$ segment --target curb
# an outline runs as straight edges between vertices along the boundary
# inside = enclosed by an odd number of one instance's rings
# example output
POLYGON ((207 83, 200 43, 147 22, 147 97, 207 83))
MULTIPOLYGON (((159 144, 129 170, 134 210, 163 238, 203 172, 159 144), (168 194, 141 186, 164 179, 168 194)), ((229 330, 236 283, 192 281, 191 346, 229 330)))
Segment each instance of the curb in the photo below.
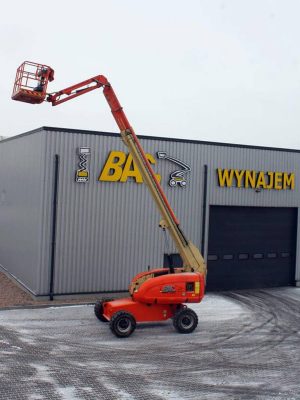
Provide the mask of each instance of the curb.
POLYGON ((57 304, 53 304, 33 305, 26 305, 16 306, 0 307, 0 312, 5 311, 14 310, 31 309, 50 308, 67 307, 76 306, 93 305, 96 303, 94 302, 84 302, 80 303, 73 303, 57 304))

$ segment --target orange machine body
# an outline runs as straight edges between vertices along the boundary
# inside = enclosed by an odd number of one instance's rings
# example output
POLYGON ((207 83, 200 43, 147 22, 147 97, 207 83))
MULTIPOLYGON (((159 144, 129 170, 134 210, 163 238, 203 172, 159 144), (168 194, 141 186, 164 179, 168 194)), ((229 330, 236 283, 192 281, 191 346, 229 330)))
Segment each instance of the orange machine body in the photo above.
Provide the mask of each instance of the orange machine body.
POLYGON ((116 312, 125 310, 133 315, 137 322, 157 321, 166 320, 172 317, 178 309, 184 303, 199 303, 204 296, 205 287, 204 276, 197 272, 191 272, 169 273, 169 270, 165 268, 151 270, 140 274, 133 278, 130 287, 131 297, 110 301, 103 304, 104 311, 103 314, 108 321, 116 312), (150 275, 152 279, 148 279, 141 285, 138 290, 132 292, 136 280, 140 280, 143 276, 147 277, 150 275))

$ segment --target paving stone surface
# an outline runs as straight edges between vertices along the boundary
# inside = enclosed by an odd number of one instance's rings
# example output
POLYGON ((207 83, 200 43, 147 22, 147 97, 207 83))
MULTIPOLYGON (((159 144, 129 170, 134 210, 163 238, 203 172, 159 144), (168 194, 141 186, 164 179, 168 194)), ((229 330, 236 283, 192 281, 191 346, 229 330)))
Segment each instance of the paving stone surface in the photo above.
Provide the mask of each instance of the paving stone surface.
POLYGON ((300 298, 300 288, 281 288, 268 290, 207 294, 202 303, 193 306, 199 317, 199 325, 194 333, 187 335, 177 333, 170 322, 138 325, 136 331, 128 339, 118 339, 111 333, 107 323, 102 323, 95 318, 92 305, 34 309, 0 310, 0 400, 47 400, 95 399, 114 400, 162 400, 167 399, 180 400, 189 399, 294 400, 300 399, 300 318, 299 314, 300 298))

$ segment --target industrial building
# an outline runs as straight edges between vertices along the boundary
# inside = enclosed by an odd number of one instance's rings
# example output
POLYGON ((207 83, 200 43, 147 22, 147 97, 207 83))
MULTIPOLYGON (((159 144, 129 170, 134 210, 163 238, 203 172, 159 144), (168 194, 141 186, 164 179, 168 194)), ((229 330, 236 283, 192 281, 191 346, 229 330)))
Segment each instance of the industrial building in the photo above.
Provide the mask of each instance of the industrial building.
MULTIPOLYGON (((121 141, 119 134, 48 127, 44 127, 0 141, 0 267, 37 297, 117 291, 126 290, 133 275, 152 267, 167 265, 170 261, 169 253, 176 266, 181 263, 171 242, 158 227, 160 216, 127 149, 121 141)), ((300 268, 298 228, 298 209, 300 205, 300 152, 295 150, 144 136, 139 136, 143 146, 186 236, 199 247, 208 263, 207 290, 221 290, 270 287, 300 284, 300 268)))

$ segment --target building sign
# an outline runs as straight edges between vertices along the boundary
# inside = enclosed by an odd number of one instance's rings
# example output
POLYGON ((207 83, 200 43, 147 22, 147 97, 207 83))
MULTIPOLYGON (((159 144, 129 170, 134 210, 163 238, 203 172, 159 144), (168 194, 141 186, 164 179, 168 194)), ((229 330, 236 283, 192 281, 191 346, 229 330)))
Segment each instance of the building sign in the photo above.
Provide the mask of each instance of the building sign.
MULTIPOLYGON (((131 153, 127 154, 121 151, 111 151, 106 162, 98 179, 99 181, 120 182, 127 182, 128 178, 133 178, 136 183, 144 183, 140 172, 134 162, 131 153)), ((146 153, 146 156, 150 164, 155 165, 156 161, 152 155, 146 153)), ((160 175, 157 174, 155 175, 159 182, 162 179, 160 175)))
POLYGON ((228 169, 224 169, 218 168, 217 171, 218 183, 220 187, 231 187, 261 189, 271 189, 282 190, 289 189, 294 190, 295 186, 295 173, 277 172, 271 172, 247 170, 228 169))
POLYGON ((79 169, 77 169, 75 177, 76 182, 85 183, 89 182, 89 172, 87 164, 88 164, 88 157, 91 153, 90 148, 86 147, 81 147, 76 151, 78 152, 79 160, 78 165, 79 169))
MULTIPOLYGON (((137 183, 143 183, 142 175, 134 162, 131 153, 127 154, 121 151, 114 151, 116 150, 110 152, 106 162, 98 178, 99 181, 118 182, 127 182, 129 178, 133 179, 137 183)), ((186 182, 185 175, 191 171, 191 167, 182 161, 170 156, 165 151, 157 151, 157 158, 168 160, 178 165, 182 169, 177 169, 170 174, 169 182, 168 182, 171 187, 177 187, 175 186, 186 187, 186 182)), ((146 153, 146 157, 151 165, 155 165, 157 160, 150 154, 146 153)), ((158 181, 161 182, 161 177, 159 174, 155 174, 158 181)))
MULTIPOLYGON (((98 179, 99 181, 122 182, 127 182, 128 178, 133 178, 136 183, 143 183, 143 179, 141 174, 134 162, 131 153, 127 154, 121 151, 111 151, 98 179)), ((170 174, 169 185, 172 187, 180 186, 181 187, 186 187, 186 182, 185 175, 191 171, 191 167, 182 161, 170 156, 165 151, 157 151, 157 158, 168 160, 182 168, 174 171, 170 174)), ((155 165, 157 160, 150 154, 146 153, 146 156, 150 164, 155 165)), ((160 183, 162 177, 158 174, 154 174, 160 183)))
POLYGON ((156 156, 160 159, 165 159, 170 161, 181 167, 181 169, 173 171, 170 175, 169 184, 172 188, 178 185, 181 187, 185 187, 187 182, 186 183, 185 175, 191 172, 191 167, 182 161, 173 157, 169 156, 165 151, 158 151, 156 156))

